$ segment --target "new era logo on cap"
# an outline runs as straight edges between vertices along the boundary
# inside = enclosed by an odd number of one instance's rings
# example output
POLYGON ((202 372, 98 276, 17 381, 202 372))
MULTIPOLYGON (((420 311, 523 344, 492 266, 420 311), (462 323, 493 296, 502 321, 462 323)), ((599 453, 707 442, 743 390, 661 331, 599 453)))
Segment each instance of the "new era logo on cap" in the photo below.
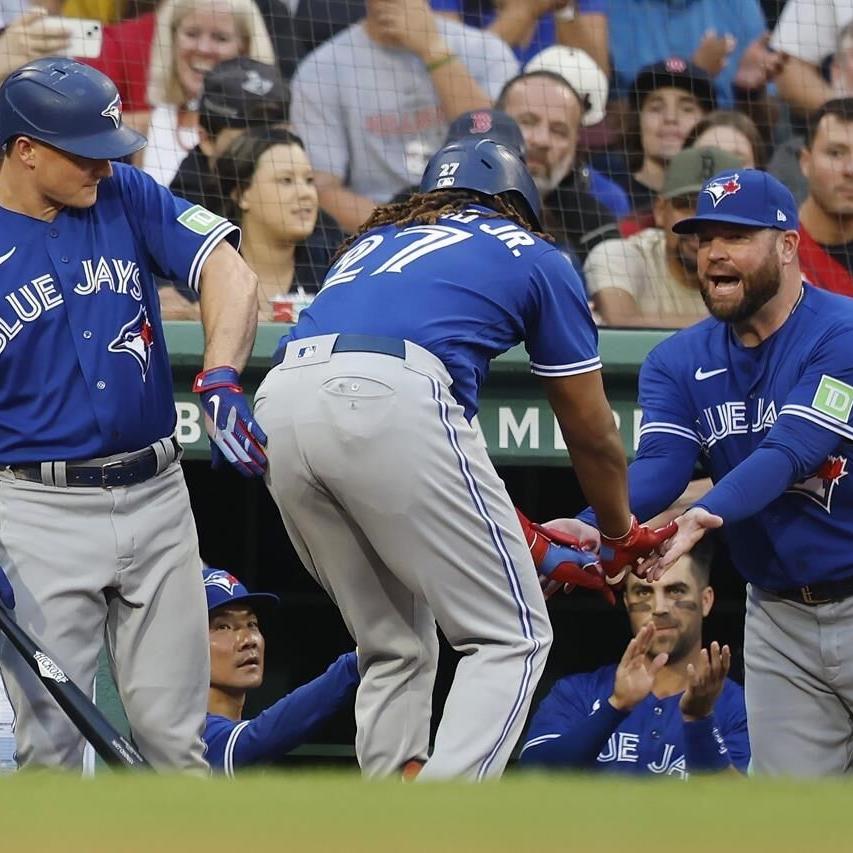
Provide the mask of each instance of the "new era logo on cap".
POLYGON ((716 179, 706 184, 702 191, 710 197, 715 208, 725 198, 733 195, 741 190, 741 186, 738 174, 716 179))
POLYGON ((778 222, 785 222, 787 221, 787 217, 781 210, 777 209, 776 214, 776 218, 778 222))

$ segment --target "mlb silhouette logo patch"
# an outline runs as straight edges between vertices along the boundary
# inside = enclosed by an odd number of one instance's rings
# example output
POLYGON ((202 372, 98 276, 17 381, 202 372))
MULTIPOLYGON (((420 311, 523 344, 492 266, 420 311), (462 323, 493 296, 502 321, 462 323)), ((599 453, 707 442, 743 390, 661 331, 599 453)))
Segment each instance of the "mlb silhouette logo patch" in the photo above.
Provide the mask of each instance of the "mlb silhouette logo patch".
POLYGON ((307 359, 311 358, 315 356, 317 352, 317 345, 306 345, 308 346, 299 347, 297 353, 297 359, 307 359))
POLYGON ((722 200, 739 192, 742 188, 740 183, 738 173, 734 175, 716 180, 706 185, 702 192, 710 197, 715 209, 722 200))

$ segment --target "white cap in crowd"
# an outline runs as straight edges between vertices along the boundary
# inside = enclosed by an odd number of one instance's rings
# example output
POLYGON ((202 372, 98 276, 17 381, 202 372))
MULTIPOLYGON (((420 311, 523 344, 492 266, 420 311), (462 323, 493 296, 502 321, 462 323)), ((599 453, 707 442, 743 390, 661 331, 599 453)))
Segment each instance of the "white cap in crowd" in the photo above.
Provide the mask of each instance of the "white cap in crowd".
POLYGON ((531 58, 524 67, 524 72, 545 71, 559 75, 578 93, 586 107, 582 122, 583 126, 591 126, 597 124, 604 119, 609 90, 607 77, 595 61, 584 50, 558 45, 553 45, 543 50, 531 58))

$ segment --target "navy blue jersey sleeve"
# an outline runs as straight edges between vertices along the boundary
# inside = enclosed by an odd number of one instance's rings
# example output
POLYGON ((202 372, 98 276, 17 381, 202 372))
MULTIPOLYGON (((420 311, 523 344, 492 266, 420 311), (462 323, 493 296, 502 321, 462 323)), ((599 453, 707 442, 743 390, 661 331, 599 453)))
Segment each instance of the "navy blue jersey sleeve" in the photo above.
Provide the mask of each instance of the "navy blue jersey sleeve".
POLYGON ((613 708, 608 701, 609 691, 602 691, 608 695, 595 695, 598 681, 593 674, 577 674, 559 680, 542 702, 533 717, 519 759, 521 766, 560 768, 593 768, 597 757, 612 733, 628 715, 613 708))
POLYGON ((205 733, 208 761, 213 769, 231 776, 238 767, 271 762, 300 745, 317 732, 325 722, 351 700, 359 681, 356 654, 352 652, 339 657, 324 674, 288 694, 253 719, 236 723, 226 720, 227 726, 220 723, 221 717, 209 717, 205 733))
POLYGON ((598 351, 598 335, 580 279, 569 260, 557 248, 543 253, 534 264, 531 273, 531 300, 525 313, 525 343, 530 359, 531 372, 545 377, 568 376, 601 369, 601 363, 598 351))
POLYGON ((792 483, 812 474, 841 443, 853 441, 853 363, 849 356, 853 346, 853 329, 828 333, 814 349, 799 381, 787 396, 779 412, 779 417, 759 447, 719 482, 698 504, 730 523, 755 515, 783 493, 792 483))
POLYGON ((224 237, 238 249, 240 230, 231 222, 199 205, 194 205, 174 195, 142 171, 122 164, 113 164, 114 174, 128 219, 132 224, 137 238, 147 251, 162 277, 186 284, 194 291, 199 291, 202 266, 215 247, 224 237))

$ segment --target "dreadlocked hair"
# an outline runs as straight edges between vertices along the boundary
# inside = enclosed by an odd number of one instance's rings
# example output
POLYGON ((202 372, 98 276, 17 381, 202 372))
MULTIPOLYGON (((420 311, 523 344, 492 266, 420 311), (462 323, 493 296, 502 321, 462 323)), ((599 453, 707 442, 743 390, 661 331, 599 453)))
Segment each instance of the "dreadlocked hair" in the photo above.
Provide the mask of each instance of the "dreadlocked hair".
POLYGON ((493 211, 481 214, 484 218, 500 218, 509 220, 538 237, 551 243, 554 239, 549 235, 536 230, 528 218, 510 198, 497 195, 489 196, 468 190, 446 190, 413 194, 403 201, 387 203, 376 208, 355 234, 346 239, 340 246, 331 261, 331 266, 366 232, 387 225, 394 225, 401 228, 416 224, 434 224, 442 217, 465 211, 473 204, 489 207, 493 211))

